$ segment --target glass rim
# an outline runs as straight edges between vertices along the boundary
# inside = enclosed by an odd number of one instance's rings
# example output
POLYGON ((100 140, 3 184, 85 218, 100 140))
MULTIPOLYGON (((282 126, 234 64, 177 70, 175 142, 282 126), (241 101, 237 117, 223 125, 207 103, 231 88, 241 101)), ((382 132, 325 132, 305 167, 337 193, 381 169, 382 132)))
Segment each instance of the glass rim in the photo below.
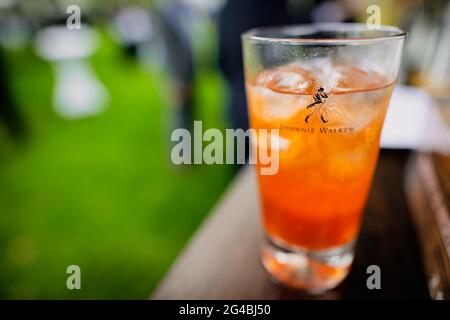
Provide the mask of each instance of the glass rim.
POLYGON ((256 42, 265 43, 300 44, 301 45, 319 45, 324 44, 331 45, 335 44, 340 45, 351 45, 368 44, 393 40, 406 39, 407 32, 395 26, 384 25, 380 25, 376 28, 372 29, 363 23, 313 23, 311 24, 299 24, 275 26, 261 27, 253 28, 243 33, 240 37, 244 40, 252 40, 256 42), (337 33, 340 32, 371 32, 374 36, 336 37, 326 37, 320 38, 312 36, 308 38, 307 34, 318 31, 333 32, 337 33), (306 36, 302 37, 301 31, 306 36))

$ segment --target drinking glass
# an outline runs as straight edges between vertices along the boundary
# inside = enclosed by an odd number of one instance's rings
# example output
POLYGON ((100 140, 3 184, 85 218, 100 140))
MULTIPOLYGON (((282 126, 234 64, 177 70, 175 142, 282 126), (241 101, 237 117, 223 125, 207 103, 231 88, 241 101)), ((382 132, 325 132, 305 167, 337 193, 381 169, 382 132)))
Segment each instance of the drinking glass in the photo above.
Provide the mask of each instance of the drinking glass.
POLYGON ((263 266, 276 281, 314 293, 319 293, 337 286, 348 274, 354 255, 354 248, 378 156, 380 135, 390 98, 397 79, 406 33, 396 27, 380 26, 374 29, 364 24, 318 24, 254 29, 242 34, 246 89, 250 126, 256 135, 254 142, 256 156, 263 147, 278 155, 279 167, 275 174, 262 174, 260 159, 256 161, 264 234, 261 254, 263 266), (269 140, 277 142, 261 144, 257 134, 270 129, 269 140))

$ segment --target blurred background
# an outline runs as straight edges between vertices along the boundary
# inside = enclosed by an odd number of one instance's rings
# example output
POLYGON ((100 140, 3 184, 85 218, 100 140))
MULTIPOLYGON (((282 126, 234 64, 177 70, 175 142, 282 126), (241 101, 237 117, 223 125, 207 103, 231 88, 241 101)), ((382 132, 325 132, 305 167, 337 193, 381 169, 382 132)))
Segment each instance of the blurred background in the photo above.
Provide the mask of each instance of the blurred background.
MULTIPOLYGON (((303 0, 109 0, 0 0, 0 299, 59 298, 146 299, 200 223, 217 201, 236 171, 233 167, 222 165, 174 166, 170 160, 172 129, 182 127, 190 129, 193 120, 202 120, 204 128, 247 128, 239 34, 253 27, 297 23, 326 22, 365 22, 370 15, 366 7, 375 4, 381 9, 381 23, 398 26, 410 32, 399 83, 421 88, 430 98, 442 122, 450 126, 450 8, 447 1, 365 0, 317 1, 303 0), (74 263, 82 269, 82 290, 66 290, 66 268, 74 263), (76 27, 76 8, 80 8, 81 28, 76 27)), ((449 130, 433 134, 448 139, 439 147, 449 152, 449 130)))

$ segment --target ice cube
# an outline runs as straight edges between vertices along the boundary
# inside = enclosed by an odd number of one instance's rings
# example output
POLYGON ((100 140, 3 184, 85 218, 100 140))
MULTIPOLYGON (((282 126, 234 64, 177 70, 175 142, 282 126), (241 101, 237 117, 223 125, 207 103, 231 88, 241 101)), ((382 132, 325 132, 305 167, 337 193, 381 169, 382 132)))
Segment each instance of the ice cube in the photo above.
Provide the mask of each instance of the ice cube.
MULTIPOLYGON (((331 94, 324 106, 328 116, 329 125, 344 126, 352 127, 356 131, 360 130, 365 127, 382 113, 383 108, 379 104, 382 97, 381 92, 356 92, 349 94, 331 94)), ((385 89, 380 91, 385 93, 385 89)))
POLYGON ((316 82, 313 77, 311 73, 305 69, 298 66, 299 65, 292 64, 283 67, 279 69, 272 72, 267 83, 267 87, 273 90, 278 92, 282 92, 292 94, 298 93, 305 94, 311 93, 313 91, 311 88, 316 86, 316 82))
POLYGON ((320 87, 324 88, 326 92, 330 92, 338 83, 342 75, 339 67, 335 65, 331 59, 323 57, 319 57, 307 61, 299 60, 295 64, 307 70, 311 80, 315 82, 317 90, 320 87))
POLYGON ((281 91, 286 92, 290 92, 303 91, 308 87, 308 82, 302 74, 295 72, 283 72, 278 74, 272 79, 271 84, 271 88, 281 91))
POLYGON ((341 77, 341 73, 338 67, 335 66, 329 58, 322 58, 314 60, 317 61, 313 64, 315 68, 313 72, 317 78, 320 86, 324 88, 326 92, 330 91, 336 86, 338 82, 341 77))
POLYGON ((271 121, 281 119, 281 120, 290 118, 304 108, 309 102, 311 98, 309 96, 305 96, 292 94, 286 94, 275 92, 270 89, 263 87, 251 87, 252 103, 251 107, 256 115, 264 120, 271 121))

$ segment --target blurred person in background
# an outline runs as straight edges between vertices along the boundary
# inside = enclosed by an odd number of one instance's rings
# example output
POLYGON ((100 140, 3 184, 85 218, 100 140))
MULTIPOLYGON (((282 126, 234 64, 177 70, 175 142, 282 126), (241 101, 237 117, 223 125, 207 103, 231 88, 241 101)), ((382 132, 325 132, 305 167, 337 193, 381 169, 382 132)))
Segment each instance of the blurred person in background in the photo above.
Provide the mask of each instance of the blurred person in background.
POLYGON ((174 89, 177 94, 177 119, 175 119, 175 128, 184 128, 190 130, 193 122, 194 112, 193 90, 194 74, 194 66, 192 45, 189 33, 195 13, 194 9, 181 0, 171 0, 163 3, 159 8, 158 13, 162 34, 165 40, 167 59, 167 66, 170 72, 174 89))
POLYGON ((173 92, 171 98, 175 100, 175 118, 171 127, 190 129, 193 120, 194 106, 193 98, 194 66, 193 50, 189 32, 192 28, 192 23, 196 16, 195 9, 183 0, 170 0, 155 3, 157 4, 150 9, 135 5, 128 5, 121 7, 115 18, 115 24, 120 41, 127 55, 142 62, 148 62, 160 69, 168 71, 173 92))
POLYGON ((25 122, 19 111, 11 91, 10 85, 8 82, 10 75, 5 57, 4 56, 3 48, 7 48, 14 50, 23 48, 26 44, 29 34, 29 26, 26 20, 19 15, 18 5, 17 1, 3 1, 0 1, 0 122, 2 122, 10 136, 17 138, 23 137, 26 131, 25 122))
POLYGON ((16 138, 23 137, 25 130, 25 126, 22 118, 12 97, 8 83, 8 74, 6 68, 6 64, 3 57, 1 50, 0 53, 0 118, 3 122, 8 131, 11 136, 16 138))

